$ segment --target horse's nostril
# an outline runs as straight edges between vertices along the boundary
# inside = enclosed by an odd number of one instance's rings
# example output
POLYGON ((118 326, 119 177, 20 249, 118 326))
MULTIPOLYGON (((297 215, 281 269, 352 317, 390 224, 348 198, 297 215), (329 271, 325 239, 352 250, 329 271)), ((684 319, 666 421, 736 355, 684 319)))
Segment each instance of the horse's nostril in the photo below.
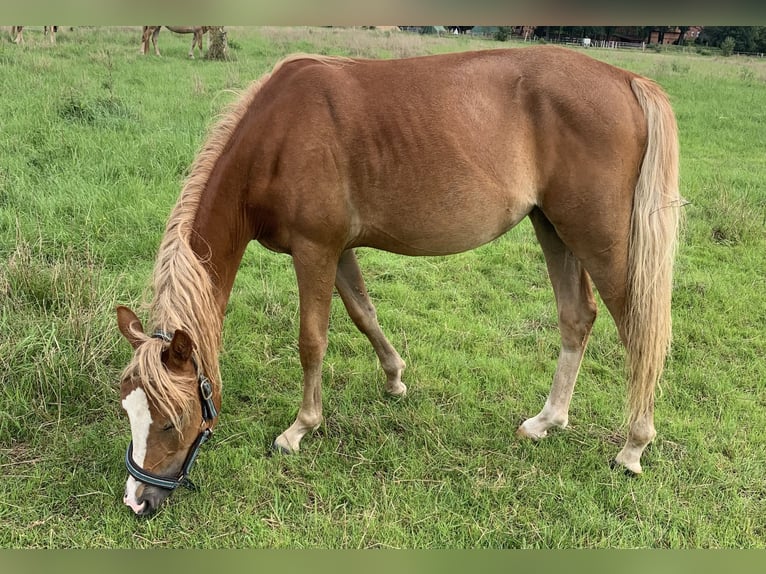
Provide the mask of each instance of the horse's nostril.
POLYGON ((155 513, 170 494, 170 491, 159 490, 152 487, 145 487, 142 493, 137 499, 138 507, 134 508, 137 515, 143 517, 148 517, 155 513))
POLYGON ((137 516, 144 517, 148 516, 155 510, 150 500, 140 496, 137 500, 138 505, 132 508, 137 516))
POLYGON ((129 507, 136 514, 137 514, 144 509, 146 505, 139 496, 138 500, 133 498, 127 494, 123 498, 123 503, 129 507))

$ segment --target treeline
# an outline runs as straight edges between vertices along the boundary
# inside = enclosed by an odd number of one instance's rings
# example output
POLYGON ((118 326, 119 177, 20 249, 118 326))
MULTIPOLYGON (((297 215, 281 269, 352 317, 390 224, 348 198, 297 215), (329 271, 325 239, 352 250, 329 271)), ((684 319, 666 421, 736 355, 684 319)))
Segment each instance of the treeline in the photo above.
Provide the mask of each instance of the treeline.
POLYGON ((766 26, 705 26, 702 31, 697 43, 714 47, 724 47, 733 40, 733 49, 737 52, 755 52, 762 53, 766 52, 766 26))
POLYGON ((534 35, 539 38, 545 38, 556 41, 566 38, 577 38, 588 37, 594 40, 640 42, 685 45, 694 44, 719 48, 728 46, 739 52, 766 52, 766 26, 594 26, 534 26, 534 35))

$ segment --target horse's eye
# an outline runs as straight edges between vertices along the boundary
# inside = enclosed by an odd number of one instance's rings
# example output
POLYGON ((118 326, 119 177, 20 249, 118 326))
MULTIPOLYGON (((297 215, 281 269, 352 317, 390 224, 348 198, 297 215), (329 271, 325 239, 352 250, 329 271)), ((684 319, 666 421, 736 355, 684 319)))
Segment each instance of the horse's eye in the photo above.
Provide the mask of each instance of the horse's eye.
POLYGON ((174 426, 172 422, 170 422, 168 423, 162 427, 162 430, 163 432, 168 431, 174 428, 174 426))

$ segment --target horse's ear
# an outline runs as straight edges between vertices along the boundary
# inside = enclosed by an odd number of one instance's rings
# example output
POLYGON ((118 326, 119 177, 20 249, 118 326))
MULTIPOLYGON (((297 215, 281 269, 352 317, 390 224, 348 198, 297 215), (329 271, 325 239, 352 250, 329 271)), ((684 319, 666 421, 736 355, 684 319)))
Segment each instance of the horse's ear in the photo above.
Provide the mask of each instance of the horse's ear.
POLYGON ((190 361, 194 347, 191 337, 184 331, 179 329, 175 331, 168 350, 168 367, 172 368, 175 367, 180 368, 190 361))
POLYGON ((138 336, 137 333, 143 334, 143 327, 140 321, 133 311, 124 306, 116 307, 118 328, 134 349, 138 347, 142 343, 143 339, 138 336))

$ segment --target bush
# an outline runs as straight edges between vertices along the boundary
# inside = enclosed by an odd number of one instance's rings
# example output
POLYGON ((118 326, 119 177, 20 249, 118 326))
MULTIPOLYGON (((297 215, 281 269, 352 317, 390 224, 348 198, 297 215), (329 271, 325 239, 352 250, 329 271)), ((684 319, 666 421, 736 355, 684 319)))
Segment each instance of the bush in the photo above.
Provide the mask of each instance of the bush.
POLYGON ((734 38, 728 35, 722 42, 720 48, 721 46, 721 52, 723 56, 730 56, 733 54, 736 42, 734 38))
POLYGON ((500 26, 497 30, 494 35, 494 39, 498 41, 506 41, 510 38, 511 34, 511 27, 505 26, 500 26))

